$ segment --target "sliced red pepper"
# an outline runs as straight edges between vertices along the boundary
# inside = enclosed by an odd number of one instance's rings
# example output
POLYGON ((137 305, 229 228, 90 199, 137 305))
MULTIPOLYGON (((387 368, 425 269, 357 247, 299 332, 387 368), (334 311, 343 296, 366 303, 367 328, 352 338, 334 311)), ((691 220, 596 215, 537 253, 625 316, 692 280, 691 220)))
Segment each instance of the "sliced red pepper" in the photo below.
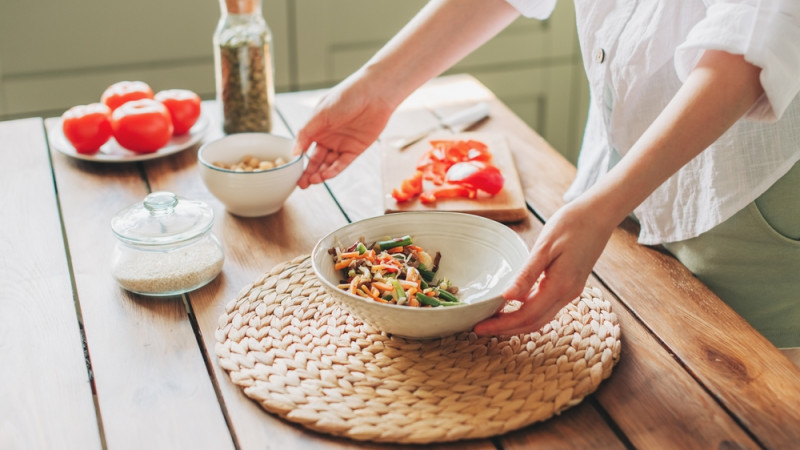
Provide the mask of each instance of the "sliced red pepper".
POLYGON ((462 198, 473 199, 477 196, 477 192, 474 190, 464 186, 448 186, 425 191, 420 196, 421 203, 433 203, 440 199, 449 198, 462 198))
POLYGON ((423 188, 423 171, 417 170, 412 176, 402 181, 400 188, 393 188, 392 195, 397 202, 403 202, 411 200, 421 193, 423 188))
POLYGON ((410 194, 406 193, 401 190, 397 188, 394 188, 391 194, 394 199, 399 203, 405 202, 411 200, 414 196, 410 194))
POLYGON ((411 194, 416 195, 421 193, 423 188, 423 172, 418 170, 417 170, 412 176, 402 181, 401 186, 401 191, 411 194))
POLYGON ((490 163, 492 156, 487 145, 479 141, 469 139, 467 140, 430 140, 431 149, 424 153, 417 162, 414 175, 402 181, 401 186, 393 190, 392 195, 398 202, 408 201, 419 195, 422 203, 433 203, 439 198, 461 197, 466 198, 476 198, 478 189, 494 195, 501 190, 504 182, 503 176, 497 168, 490 163), (422 193, 422 180, 430 181, 435 185, 443 187, 422 193), (458 168, 449 175, 454 166, 470 162, 477 165, 458 168), (450 184, 446 185, 450 178, 452 178, 450 184))
POLYGON ((500 170, 495 166, 489 163, 482 161, 468 161, 456 163, 449 168, 446 175, 446 182, 470 188, 484 191, 491 195, 495 195, 502 190, 504 183, 504 178, 500 170))

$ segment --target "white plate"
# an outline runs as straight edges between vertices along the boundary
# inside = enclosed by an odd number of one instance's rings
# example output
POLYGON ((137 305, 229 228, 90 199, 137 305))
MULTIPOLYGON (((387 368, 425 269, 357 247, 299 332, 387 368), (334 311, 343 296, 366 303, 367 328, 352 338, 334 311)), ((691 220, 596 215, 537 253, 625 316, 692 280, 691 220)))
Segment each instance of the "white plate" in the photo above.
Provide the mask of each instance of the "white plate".
POLYGON ((197 121, 188 133, 178 136, 174 136, 166 145, 155 152, 149 153, 137 153, 126 149, 119 145, 113 137, 101 147, 97 153, 91 154, 79 154, 63 134, 61 120, 57 120, 50 130, 49 137, 51 146, 65 155, 81 160, 113 163, 142 161, 164 157, 184 150, 199 142, 206 133, 210 120, 207 114, 204 110, 197 121))

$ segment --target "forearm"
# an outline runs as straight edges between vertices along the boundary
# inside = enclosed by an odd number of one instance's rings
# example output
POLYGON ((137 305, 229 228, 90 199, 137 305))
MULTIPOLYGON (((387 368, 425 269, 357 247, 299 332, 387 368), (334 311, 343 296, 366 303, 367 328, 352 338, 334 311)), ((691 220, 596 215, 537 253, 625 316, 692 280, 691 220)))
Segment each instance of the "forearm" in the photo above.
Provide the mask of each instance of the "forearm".
POLYGON ((417 88, 430 79, 440 74, 495 35, 518 17, 519 12, 503 0, 436 0, 430 2, 396 35, 355 74, 369 81, 389 104, 395 106, 417 88))
POLYGON ((716 140, 741 117, 763 93, 759 78, 760 69, 746 62, 741 56, 715 51, 707 51, 673 99, 617 165, 579 200, 585 204, 601 210, 611 226, 615 226, 667 179, 716 140))

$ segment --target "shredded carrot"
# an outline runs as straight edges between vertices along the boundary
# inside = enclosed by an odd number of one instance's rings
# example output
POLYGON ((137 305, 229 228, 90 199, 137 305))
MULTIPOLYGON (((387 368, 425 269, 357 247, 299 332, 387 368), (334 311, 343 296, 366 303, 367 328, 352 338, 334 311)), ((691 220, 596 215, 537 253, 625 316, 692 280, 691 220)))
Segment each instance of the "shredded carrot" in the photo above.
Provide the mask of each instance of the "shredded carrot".
POLYGON ((415 296, 413 296, 409 298, 409 306, 416 307, 420 307, 421 305, 421 303, 417 300, 415 296))
POLYGON ((411 281, 400 279, 398 279, 399 284, 405 289, 414 288, 419 288, 419 283, 411 281))
POLYGON ((339 262, 335 263, 334 268, 336 270, 341 270, 347 267, 348 267, 352 260, 353 259, 347 259, 339 262))
POLYGON ((398 246, 385 250, 389 253, 399 253, 403 251, 403 246, 398 246))
POLYGON ((377 281, 372 281, 372 286, 379 290, 384 291, 392 291, 394 287, 390 284, 377 281))
POLYGON ((370 297, 373 298, 377 297, 372 292, 366 285, 362 285, 361 288, 362 291, 370 297))

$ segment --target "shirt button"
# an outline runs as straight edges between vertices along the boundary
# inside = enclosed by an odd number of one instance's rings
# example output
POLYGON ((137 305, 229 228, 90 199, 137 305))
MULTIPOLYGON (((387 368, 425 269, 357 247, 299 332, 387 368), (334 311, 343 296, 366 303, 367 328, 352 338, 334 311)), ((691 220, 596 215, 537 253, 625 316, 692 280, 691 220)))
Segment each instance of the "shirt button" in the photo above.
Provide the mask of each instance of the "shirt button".
POLYGON ((597 63, 603 63, 605 58, 605 52, 602 48, 598 48, 594 53, 594 58, 597 63))

